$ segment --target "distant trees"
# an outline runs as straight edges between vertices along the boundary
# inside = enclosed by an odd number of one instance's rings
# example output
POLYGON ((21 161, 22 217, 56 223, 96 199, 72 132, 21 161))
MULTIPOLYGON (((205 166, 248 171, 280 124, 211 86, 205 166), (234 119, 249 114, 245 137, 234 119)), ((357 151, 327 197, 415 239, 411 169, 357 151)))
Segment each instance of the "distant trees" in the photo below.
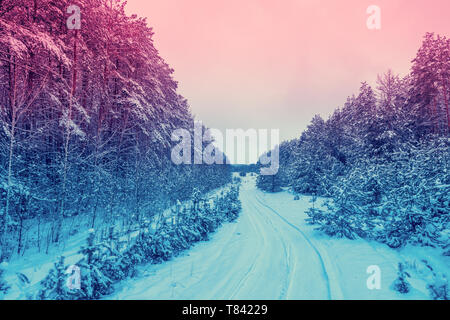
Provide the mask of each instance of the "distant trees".
POLYGON ((272 193, 281 191, 281 184, 278 175, 258 175, 256 182, 257 187, 262 190, 265 191, 270 192, 272 193))
POLYGON ((44 230, 50 242, 60 242, 63 231, 68 231, 63 221, 69 217, 88 216, 90 226, 116 223, 118 217, 128 224, 136 223, 145 216, 155 214, 176 201, 188 198, 196 186, 205 192, 231 181, 230 167, 226 165, 209 165, 204 170, 191 166, 177 166, 172 163, 170 157, 172 131, 176 128, 192 128, 193 120, 186 100, 177 93, 177 83, 172 77, 173 71, 158 54, 152 39, 153 32, 144 19, 125 15, 124 0, 78 0, 82 18, 80 30, 68 30, 66 25, 68 1, 5 0, 0 2, 0 232, 1 259, 10 256, 14 247, 22 251, 26 246, 18 245, 23 239, 24 224, 35 218, 52 228, 44 230))
POLYGON ((256 164, 232 164, 231 167, 233 172, 237 172, 252 173, 256 173, 258 170, 256 164))

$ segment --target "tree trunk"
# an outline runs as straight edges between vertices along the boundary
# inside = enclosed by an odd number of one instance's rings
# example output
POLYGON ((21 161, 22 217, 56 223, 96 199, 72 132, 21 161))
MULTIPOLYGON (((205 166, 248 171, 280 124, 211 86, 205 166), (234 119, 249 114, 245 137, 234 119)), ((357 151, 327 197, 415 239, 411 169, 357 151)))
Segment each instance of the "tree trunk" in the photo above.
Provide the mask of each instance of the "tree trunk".
POLYGON ((63 181, 62 185, 59 212, 57 216, 56 234, 54 242, 58 242, 59 240, 64 214, 65 201, 67 185, 68 156, 69 152, 69 145, 71 132, 70 127, 70 123, 72 116, 72 112, 73 98, 76 90, 77 70, 76 66, 77 64, 77 40, 78 32, 79 31, 75 30, 74 42, 73 55, 72 78, 72 86, 69 98, 69 106, 67 115, 66 132, 66 137, 64 145, 64 151, 63 174, 63 181))

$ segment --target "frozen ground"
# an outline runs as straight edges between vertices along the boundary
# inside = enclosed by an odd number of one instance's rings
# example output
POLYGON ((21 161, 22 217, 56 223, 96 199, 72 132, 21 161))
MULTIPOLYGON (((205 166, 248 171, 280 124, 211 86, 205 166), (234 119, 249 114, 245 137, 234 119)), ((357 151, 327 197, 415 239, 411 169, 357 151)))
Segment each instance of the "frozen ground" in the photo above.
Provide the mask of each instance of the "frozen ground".
POLYGON ((105 299, 429 299, 426 284, 432 274, 419 262, 424 258, 437 270, 450 275, 450 258, 442 256, 439 251, 431 248, 407 247, 401 250, 393 250, 383 244, 361 240, 333 239, 314 231, 314 227, 305 223, 305 211, 311 204, 308 197, 303 197, 298 201, 294 201, 292 195, 286 192, 274 194, 266 194, 256 189, 253 177, 245 178, 241 190, 241 197, 243 208, 240 218, 234 223, 225 225, 211 237, 211 241, 200 243, 183 255, 161 265, 149 265, 141 269, 141 275, 137 278, 117 284, 116 293, 105 299), (402 295, 390 289, 390 285, 396 279, 397 262, 407 262, 416 267, 409 281, 413 288, 409 294, 402 295), (381 289, 369 290, 366 283, 368 277, 367 268, 372 265, 378 265, 381 271, 381 289))

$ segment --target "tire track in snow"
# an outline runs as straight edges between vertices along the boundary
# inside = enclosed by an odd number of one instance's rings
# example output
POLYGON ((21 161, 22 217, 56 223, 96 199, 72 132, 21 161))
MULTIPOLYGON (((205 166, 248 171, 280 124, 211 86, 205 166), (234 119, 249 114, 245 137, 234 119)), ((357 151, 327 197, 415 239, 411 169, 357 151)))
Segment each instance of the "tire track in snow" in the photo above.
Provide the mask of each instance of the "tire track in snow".
MULTIPOLYGON (((230 299, 234 299, 234 298, 239 292, 245 284, 248 281, 249 277, 255 269, 255 267, 262 253, 262 250, 260 250, 250 266, 241 279, 238 283, 236 287, 231 295, 230 299)), ((256 219, 253 217, 251 217, 252 224, 257 234, 261 234, 263 239, 263 248, 265 247, 266 243, 266 238, 264 235, 263 229, 260 222, 256 219)), ((249 201, 247 201, 248 204, 252 203, 249 201)), ((252 204, 255 208, 257 208, 256 207, 252 204)))
POLYGON ((255 193, 255 200, 261 205, 267 208, 277 216, 284 222, 292 228, 300 233, 316 254, 320 262, 324 280, 325 280, 327 289, 328 299, 342 299, 342 294, 340 289, 338 288, 331 289, 329 275, 325 266, 324 260, 318 249, 304 233, 301 229, 294 225, 272 208, 260 200, 258 196, 255 193))
MULTIPOLYGON (((278 299, 287 299, 289 290, 292 283, 293 274, 293 270, 296 268, 291 268, 291 247, 286 245, 286 242, 284 238, 280 236, 279 238, 283 247, 283 250, 285 258, 286 276, 283 282, 283 286, 278 299)), ((257 208, 256 204, 261 205, 257 202, 256 203, 249 201, 253 206, 257 212, 259 212, 261 217, 263 217, 267 224, 271 226, 275 230, 274 234, 281 234, 279 229, 266 217, 262 214, 261 210, 257 208)))
POLYGON ((293 274, 293 270, 295 270, 295 268, 291 267, 291 246, 287 247, 285 242, 283 239, 283 244, 284 252, 286 259, 286 276, 281 292, 279 296, 279 299, 288 299, 288 294, 292 281, 293 274))

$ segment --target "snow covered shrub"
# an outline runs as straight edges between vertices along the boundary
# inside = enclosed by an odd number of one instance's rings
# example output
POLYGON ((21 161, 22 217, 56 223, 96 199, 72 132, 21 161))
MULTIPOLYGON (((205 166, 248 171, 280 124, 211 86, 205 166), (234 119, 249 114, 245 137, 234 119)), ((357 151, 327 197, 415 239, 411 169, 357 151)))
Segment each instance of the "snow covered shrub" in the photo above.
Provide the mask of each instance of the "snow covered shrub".
POLYGON ((417 227, 414 234, 411 237, 411 243, 416 244, 423 246, 427 246, 434 247, 440 244, 442 242, 439 240, 440 236, 437 226, 432 222, 434 221, 430 221, 426 224, 422 224, 417 227))
POLYGON ((225 210, 225 214, 228 219, 228 221, 234 221, 238 216, 242 208, 241 203, 239 199, 239 185, 236 185, 231 187, 230 191, 223 196, 223 197, 218 199, 218 205, 216 202, 216 205, 224 210, 225 210))
POLYGON ((3 279, 4 273, 8 264, 6 262, 2 262, 1 264, 0 262, 0 299, 7 293, 10 288, 10 287, 4 279, 4 277, 3 279))
POLYGON ((392 289, 400 293, 405 294, 409 292, 411 287, 411 285, 407 282, 406 278, 410 277, 409 273, 405 271, 405 266, 401 263, 398 264, 398 269, 397 273, 398 277, 396 278, 392 284, 392 289))
POLYGON ((95 243, 95 232, 91 229, 87 239, 87 243, 79 252, 84 256, 76 265, 80 268, 81 278, 81 290, 69 290, 66 285, 67 276, 65 272, 64 259, 60 259, 42 282, 38 298, 43 299, 96 299, 112 293, 114 283, 136 275, 138 265, 146 262, 153 263, 159 263, 170 259, 190 247, 192 243, 207 239, 209 234, 214 231, 225 221, 236 218, 240 210, 241 206, 239 199, 239 189, 236 185, 209 203, 198 194, 190 207, 179 208, 175 211, 176 215, 169 224, 163 217, 162 223, 155 233, 150 232, 149 222, 142 224, 136 237, 128 241, 120 241, 120 237, 112 236, 112 229, 102 242, 95 243))
POLYGON ((333 213, 327 214, 322 216, 327 218, 321 222, 319 227, 316 229, 330 236, 341 238, 356 239, 357 235, 350 221, 345 215, 339 215, 339 213, 333 213))
POLYGON ((203 203, 200 207, 197 214, 198 214, 198 219, 201 232, 202 235, 205 240, 207 239, 209 233, 211 233, 216 230, 216 229, 220 223, 217 216, 215 211, 212 210, 209 204, 207 204, 203 203))
POLYGON ((173 231, 172 230, 173 238, 176 239, 174 246, 176 247, 178 251, 180 251, 188 249, 190 247, 190 243, 188 235, 183 231, 185 230, 181 228, 177 225, 173 231))
POLYGON ((317 208, 313 206, 306 212, 309 217, 306 219, 309 224, 317 224, 320 226, 315 229, 327 234, 327 235, 341 238, 345 237, 349 239, 355 239, 359 236, 365 238, 370 237, 370 232, 375 228, 369 216, 361 214, 355 204, 355 199, 350 199, 342 193, 335 197, 333 202, 328 201, 324 205, 326 209, 317 208))
POLYGON ((98 261, 99 271, 108 279, 112 281, 119 281, 135 275, 136 268, 137 264, 141 263, 143 260, 142 254, 138 245, 134 243, 128 247, 123 251, 119 250, 117 241, 112 241, 110 242, 103 242, 97 245, 101 257, 98 261))
POLYGON ((54 263, 54 267, 50 270, 48 274, 40 283, 40 288, 37 295, 37 299, 44 300, 67 300, 76 299, 78 292, 77 294, 76 290, 71 290, 67 285, 68 274, 66 272, 67 268, 64 263, 64 256, 61 256, 58 261, 54 263))
POLYGON ((177 231, 188 243, 193 243, 201 240, 203 238, 202 237, 198 229, 198 228, 193 227, 196 225, 190 224, 186 223, 184 223, 178 226, 177 231))
POLYGON ((423 221, 420 215, 417 214, 405 213, 399 210, 397 215, 389 215, 385 216, 381 222, 384 227, 376 234, 376 240, 377 240, 386 244, 392 248, 399 248, 405 245, 409 242, 413 242, 412 239, 417 229, 422 225, 423 221))
POLYGON ((161 262, 169 260, 173 255, 174 249, 171 245, 171 238, 168 233, 166 228, 161 228, 151 237, 150 248, 150 255, 154 262, 161 262))
POLYGON ((170 246, 172 249, 172 255, 176 255, 180 252, 190 247, 190 244, 186 236, 177 225, 171 225, 168 229, 167 227, 165 231, 170 242, 170 246))
POLYGON ((392 248, 399 248, 405 245, 408 239, 409 235, 408 230, 410 229, 405 228, 405 225, 401 219, 396 219, 397 221, 393 223, 387 224, 384 229, 383 232, 378 235, 378 240, 386 244, 392 248))
POLYGON ((321 224, 324 220, 325 222, 325 216, 324 218, 325 213, 323 210, 316 208, 309 208, 306 212, 306 213, 308 216, 308 218, 306 218, 306 222, 309 224, 321 224))
POLYGON ((164 223, 156 232, 146 240, 147 251, 151 258, 156 262, 165 261, 182 251, 190 247, 191 243, 207 240, 209 235, 216 230, 226 220, 231 221, 236 219, 241 209, 241 204, 239 200, 239 186, 232 186, 231 188, 217 197, 210 204, 210 200, 206 200, 197 194, 192 206, 183 208, 179 212, 174 224, 168 224, 164 223))
POLYGON ((111 284, 114 282, 106 275, 105 264, 109 257, 108 254, 110 251, 105 249, 105 244, 95 244, 95 234, 93 229, 91 229, 88 236, 86 245, 82 247, 79 252, 84 256, 76 265, 80 268, 81 274, 81 290, 77 291, 77 299, 97 299, 104 295, 112 293, 112 289, 111 284))

